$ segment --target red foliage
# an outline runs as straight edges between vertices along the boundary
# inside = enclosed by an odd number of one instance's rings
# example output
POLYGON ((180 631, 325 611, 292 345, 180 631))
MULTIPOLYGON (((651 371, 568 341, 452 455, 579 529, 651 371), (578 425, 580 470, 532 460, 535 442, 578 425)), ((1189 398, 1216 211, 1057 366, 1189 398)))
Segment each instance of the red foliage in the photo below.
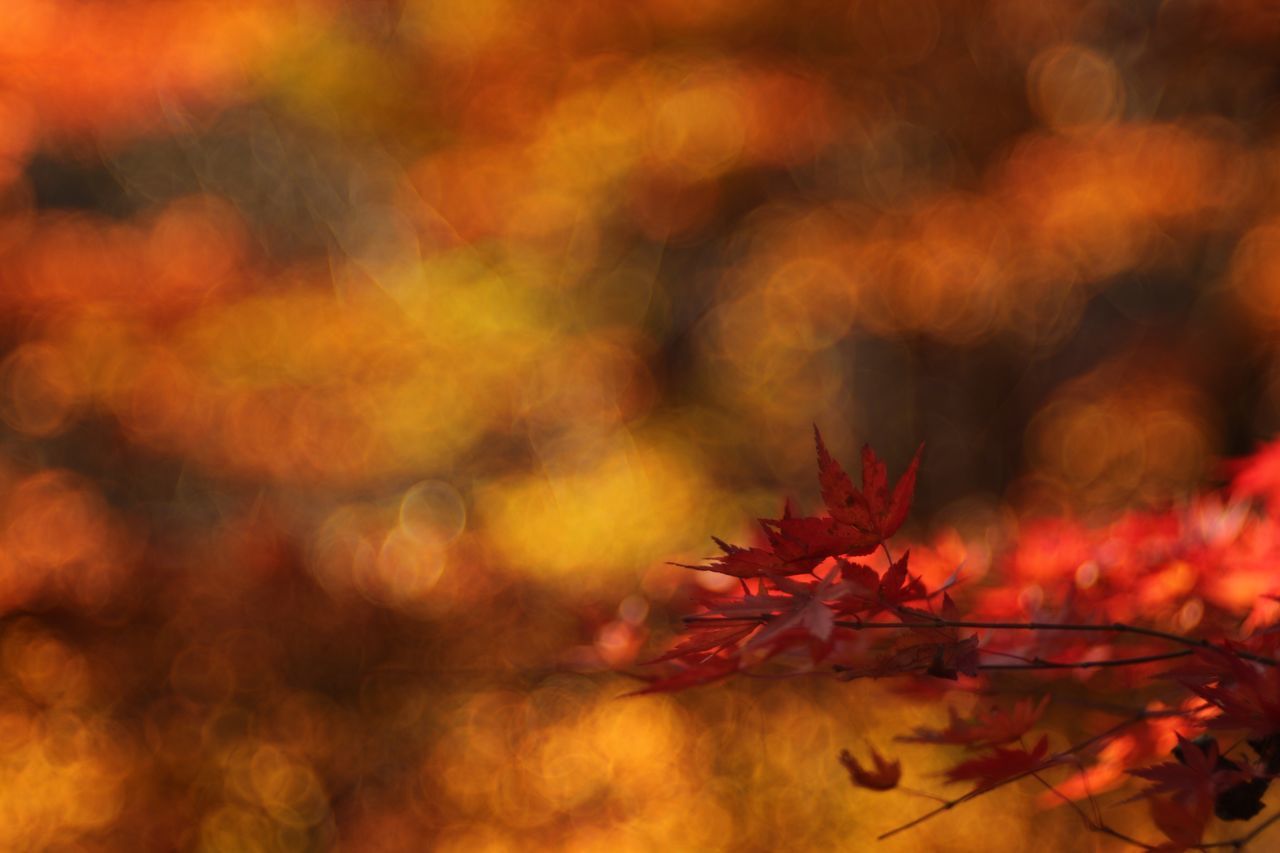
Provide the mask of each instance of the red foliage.
MULTIPOLYGON (((1135 796, 1149 800, 1153 822, 1166 840, 1148 845, 1107 827, 1098 808, 1079 812, 1090 828, 1148 849, 1177 850, 1201 845, 1212 820, 1250 820, 1263 809, 1262 796, 1280 766, 1280 630, 1276 630, 1280 526, 1273 474, 1280 443, 1235 466, 1239 478, 1225 489, 1161 511, 1131 512, 1097 528, 1066 518, 1027 522, 985 574, 968 587, 959 584, 959 566, 941 583, 942 554, 917 541, 931 580, 911 572, 908 543, 890 542, 903 525, 913 496, 920 450, 891 490, 885 463, 865 447, 859 489, 814 431, 824 515, 797 517, 788 504, 779 519, 761 520, 764 542, 745 548, 715 540, 724 553, 696 569, 734 576, 742 589, 730 595, 705 595, 672 649, 654 661, 671 667, 641 692, 681 690, 748 670, 784 675, 825 670, 842 679, 904 677, 982 693, 1023 694, 1005 707, 982 700, 967 720, 950 708, 946 728, 920 727, 898 740, 978 752, 947 770, 946 780, 975 782, 973 791, 923 816, 920 821, 1023 777, 1072 771, 1050 790, 1053 803, 1094 797, 1134 776, 1155 783, 1135 796), (1075 683, 1073 702, 1096 709, 1084 719, 1121 718, 1060 751, 1050 752, 1047 733, 1028 748, 1026 738, 1046 714, 1053 680, 1075 683), (1209 729, 1243 735, 1228 757, 1210 737, 1186 738, 1209 729), (1123 709, 1125 692, 1144 688, 1143 707, 1123 709)), ((846 751, 839 756, 856 786, 881 791, 898 786, 902 767, 872 751, 873 769, 865 768, 846 751)), ((1076 728, 1082 717, 1063 708, 1059 727, 1076 728)), ((1270 824, 1264 821, 1249 834, 1215 844, 1242 844, 1270 824)), ((921 702, 943 695, 935 690, 911 693, 921 702)))
POLYGON ((949 782, 974 780, 978 789, 989 788, 1048 767, 1060 760, 1055 756, 1047 758, 1048 737, 1044 734, 1031 750, 1022 747, 1010 749, 995 747, 985 754, 963 762, 948 770, 945 776, 949 782))
POLYGON ((950 724, 945 730, 916 729, 914 735, 897 738, 902 741, 909 742, 962 745, 975 749, 1008 743, 1019 739, 1035 725, 1043 715, 1050 698, 1047 694, 1035 705, 1028 699, 1017 702, 1011 712, 1004 712, 1000 708, 980 709, 976 718, 971 720, 962 720, 953 708, 949 708, 950 724))

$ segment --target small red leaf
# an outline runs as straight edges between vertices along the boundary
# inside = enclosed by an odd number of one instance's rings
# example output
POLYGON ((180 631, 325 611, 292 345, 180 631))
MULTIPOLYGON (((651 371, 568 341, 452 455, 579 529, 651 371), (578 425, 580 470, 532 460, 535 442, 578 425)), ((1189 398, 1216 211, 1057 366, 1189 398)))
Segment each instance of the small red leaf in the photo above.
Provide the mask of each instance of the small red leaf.
POLYGON ((732 658, 716 657, 696 666, 690 666, 667 677, 653 680, 646 688, 624 695, 629 696, 638 696, 652 693, 677 691, 719 680, 732 674, 740 669, 738 661, 732 658))
POLYGON ((1053 759, 1045 760, 1048 744, 1047 735, 1043 735, 1031 751, 1024 748, 1010 749, 996 747, 986 754, 964 762, 952 768, 945 774, 948 781, 953 782, 974 780, 978 789, 989 788, 1049 766, 1054 763, 1053 759))
POLYGON ((726 627, 705 624, 690 626, 691 635, 682 639, 667 652, 643 664, 648 665, 687 657, 698 654, 712 653, 735 644, 757 629, 757 625, 733 625, 726 627))
POLYGON ((1171 797, 1151 797, 1149 802, 1152 818, 1157 827, 1174 844, 1172 848, 1162 847, 1163 850, 1182 850, 1198 847, 1201 843, 1206 826, 1212 813, 1212 802, 1207 799, 1198 799, 1190 803, 1171 797))
POLYGON ((976 749, 1009 743, 1022 737, 1038 722, 1049 702, 1049 697, 1045 695, 1039 703, 1035 704, 1029 699, 1017 702, 1010 713, 996 708, 978 710, 974 718, 966 720, 960 718, 953 708, 949 709, 949 726, 940 730, 922 728, 915 729, 914 735, 899 737, 900 741, 909 742, 962 745, 976 749))

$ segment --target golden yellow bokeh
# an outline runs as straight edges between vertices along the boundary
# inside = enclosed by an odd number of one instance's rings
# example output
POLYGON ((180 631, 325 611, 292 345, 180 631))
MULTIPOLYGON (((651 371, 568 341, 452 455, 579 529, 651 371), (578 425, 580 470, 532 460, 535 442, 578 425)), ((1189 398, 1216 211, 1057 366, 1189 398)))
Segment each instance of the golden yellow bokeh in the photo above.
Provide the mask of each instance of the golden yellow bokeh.
MULTIPOLYGON (((6 0, 0 3, 0 850, 684 851, 858 850, 954 791, 936 775, 957 755, 891 740, 978 700, 962 689, 923 702, 888 683, 747 679, 673 696, 628 697, 697 597, 737 590, 734 580, 680 568, 715 551, 710 535, 748 545, 788 497, 814 507, 812 425, 848 460, 869 440, 898 472, 925 442, 917 505, 902 538, 930 585, 962 572, 974 586, 1017 572, 1006 598, 1030 611, 1064 563, 1075 594, 1098 590, 1101 568, 1038 515, 1086 525, 1127 508, 1171 505, 1223 473, 1217 462, 1280 428, 1280 160, 1272 80, 1280 26, 1266 0, 1114 4, 980 0, 513 2, 509 0, 6 0), (904 760, 906 793, 851 789, 836 755, 873 746, 904 760)), ((977 800, 881 844, 885 851, 1112 849, 1030 783, 977 800)), ((1228 579, 1173 560, 1132 606, 1161 610, 1168 626, 1193 632, 1212 607, 1247 613, 1272 589, 1264 542, 1228 579)), ((1117 786, 1124 743, 1117 739, 1088 777, 1117 786)), ((1065 712, 1046 723, 1058 739, 1076 724, 1065 712)), ((1141 809, 1115 823, 1150 835, 1141 809)))

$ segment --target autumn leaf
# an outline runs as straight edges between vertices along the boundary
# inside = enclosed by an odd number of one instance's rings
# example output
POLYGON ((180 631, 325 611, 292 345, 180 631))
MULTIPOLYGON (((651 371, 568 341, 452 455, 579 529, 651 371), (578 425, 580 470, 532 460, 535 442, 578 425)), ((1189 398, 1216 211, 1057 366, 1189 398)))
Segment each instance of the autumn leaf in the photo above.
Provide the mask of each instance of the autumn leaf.
POLYGON ((667 652, 642 664, 649 665, 688 657, 692 655, 710 654, 733 645, 753 632, 758 626, 752 624, 744 625, 733 624, 727 627, 704 623, 689 627, 692 635, 681 640, 667 652))
POLYGON ((955 681, 960 673, 973 677, 977 674, 978 641, 976 635, 959 640, 910 643, 905 637, 898 641, 898 645, 881 654, 870 663, 859 666, 841 665, 836 668, 841 680, 851 680, 867 677, 875 678, 913 674, 918 675, 929 675, 955 681))
POLYGON ((884 759, 875 749, 870 748, 871 756, 875 769, 863 768, 848 750, 842 750, 838 758, 849 773, 851 781, 855 786, 880 791, 890 790, 897 786, 901 776, 900 762, 896 760, 891 762, 884 759))
POLYGON ((848 475, 828 451, 816 425, 814 431, 822 496, 832 519, 875 536, 878 541, 886 540, 897 531, 905 520, 914 494, 917 473, 923 444, 916 452, 904 473, 890 494, 886 466, 867 444, 862 450, 862 490, 855 489, 848 475))
POLYGON ((787 570, 783 574, 796 574, 810 570, 827 557, 866 555, 872 553, 880 544, 880 537, 829 517, 792 517, 785 515, 779 519, 761 519, 760 523, 777 559, 778 566, 787 570))
POLYGON ((810 645, 812 658, 816 663, 829 651, 834 630, 834 613, 824 599, 839 571, 833 567, 821 581, 811 587, 792 586, 795 591, 789 600, 790 606, 787 611, 775 615, 767 626, 752 638, 743 648, 743 654, 763 651, 754 662, 765 659, 784 649, 803 642, 810 645))
POLYGON ((1206 735, 1191 741, 1178 735, 1178 745, 1173 751, 1177 761, 1131 770, 1128 774, 1156 783, 1139 793, 1136 798, 1170 795, 1189 809, 1199 808, 1203 801, 1222 820, 1249 820, 1263 808, 1261 798, 1269 784, 1269 778, 1255 776, 1254 772, 1221 755, 1216 740, 1206 735))
POLYGON ((746 579, 781 574, 799 574, 811 570, 816 561, 803 561, 790 565, 772 550, 754 547, 742 547, 730 544, 716 537, 711 538, 723 552, 721 556, 711 558, 711 562, 705 565, 678 563, 674 565, 699 571, 709 571, 746 579))
POLYGON ((962 745, 972 749, 977 749, 1004 744, 1017 740, 1027 733, 1039 720, 1048 704, 1050 697, 1046 695, 1040 702, 1034 704, 1028 699, 1017 702, 1010 713, 996 708, 978 710, 975 718, 962 720, 953 708, 948 709, 950 721, 948 727, 940 730, 917 727, 913 735, 896 738, 904 742, 962 745))
POLYGON ((740 547, 712 537, 723 553, 704 565, 676 564, 695 570, 716 572, 744 579, 798 575, 811 572, 826 558, 869 555, 898 529, 905 520, 914 491, 921 447, 890 496, 885 465, 868 446, 863 452, 863 490, 856 490, 846 473, 827 451, 815 426, 821 490, 830 516, 794 517, 788 502, 780 518, 758 520, 769 547, 740 547))
POLYGON ((925 597, 927 593, 920 579, 909 574, 907 568, 910 551, 908 550, 886 570, 879 584, 880 601, 887 607, 894 608, 912 601, 917 601, 925 597))
POLYGON ((1204 746, 1178 735, 1178 745, 1174 752, 1180 760, 1128 771, 1131 775, 1157 783, 1137 796, 1148 796, 1175 793, 1185 796, 1196 794, 1202 786, 1207 789, 1215 772, 1220 750, 1216 741, 1208 737, 1204 746))
POLYGON ((664 678, 654 678, 647 687, 623 695, 628 696, 637 696, 663 692, 673 692, 713 682, 725 678, 739 670, 739 661, 734 657, 715 656, 699 664, 686 667, 664 678))
POLYGON ((1272 666, 1263 671, 1237 654, 1232 646, 1197 650, 1198 663, 1182 668, 1174 673, 1187 688, 1221 712, 1208 722, 1212 729, 1246 730, 1251 738, 1263 739, 1280 730, 1280 668, 1272 666))
POLYGON ((1210 804, 1206 801, 1197 801, 1189 805, 1170 797, 1150 797, 1150 810, 1153 821, 1159 830, 1172 842, 1172 846, 1163 846, 1158 849, 1165 853, 1171 853, 1197 847, 1201 844, 1204 832, 1211 814, 1210 804))
POLYGON ((1045 734, 1031 750, 1023 748, 1010 749, 995 747, 988 754, 960 763, 945 773, 948 782, 975 781, 977 789, 985 789, 1044 768, 1056 763, 1055 758, 1045 759, 1048 746, 1048 738, 1045 734))

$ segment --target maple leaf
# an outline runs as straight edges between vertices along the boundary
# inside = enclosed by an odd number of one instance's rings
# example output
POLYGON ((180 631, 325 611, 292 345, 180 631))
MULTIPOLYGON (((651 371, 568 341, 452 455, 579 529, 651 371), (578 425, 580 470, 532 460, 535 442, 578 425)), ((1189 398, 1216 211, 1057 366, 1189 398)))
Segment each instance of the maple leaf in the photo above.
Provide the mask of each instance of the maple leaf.
POLYGON ((1174 671, 1185 686, 1221 712, 1208 723, 1214 729, 1245 729, 1251 738, 1262 739, 1280 731, 1280 668, 1270 667, 1262 672, 1235 653, 1232 646, 1228 645, 1223 648, 1197 649, 1198 663, 1174 671))
POLYGON ((804 561, 791 565, 772 550, 754 547, 742 547, 730 544, 716 537, 711 537, 723 553, 706 565, 676 563, 679 567, 702 571, 710 571, 741 578, 765 577, 777 574, 798 574, 810 571, 819 561, 804 561))
POLYGON ((841 580, 833 590, 836 609, 843 614, 854 615, 871 615, 882 610, 879 593, 881 576, 871 567, 838 557, 837 563, 841 573, 841 580))
POLYGON ((827 558, 870 554, 904 523, 913 496, 922 445, 890 496, 884 463, 867 446, 863 452, 863 490, 856 490, 845 472, 827 451, 815 426, 820 484, 830 516, 794 517, 787 503, 781 518, 758 520, 769 547, 740 547, 712 537, 723 553, 705 565, 676 564, 695 570, 716 572, 740 578, 789 576, 810 572, 827 558))
POLYGON ((642 664, 647 665, 685 658, 705 653, 714 653, 735 644, 755 630, 759 626, 751 624, 745 625, 717 626, 713 624, 702 623, 693 625, 688 628, 692 635, 681 640, 667 652, 642 664))
POLYGON ((815 424, 814 431, 822 496, 832 519, 872 535, 879 541, 889 539, 905 521, 914 493, 917 473, 923 445, 918 448, 906 470, 890 494, 886 466, 867 444, 862 451, 862 490, 857 490, 842 467, 829 453, 815 424))
POLYGON ((1219 748, 1216 740, 1208 739, 1205 748, 1179 735, 1175 754, 1179 760, 1149 767, 1130 770, 1128 774, 1157 783, 1151 787, 1139 793, 1137 797, 1174 793, 1189 795, 1210 784, 1219 758, 1219 748))
POLYGON ((953 707, 948 709, 950 721, 946 729, 917 728, 912 736, 898 736, 897 740, 906 742, 963 745, 971 749, 978 749, 1012 742, 1026 734, 1042 716, 1050 698, 1047 694, 1039 703, 1034 704, 1028 699, 1017 702, 1011 712, 1005 712, 995 708, 989 710, 979 709, 975 718, 967 720, 961 719, 953 707))
POLYGON ((1165 853, 1175 853, 1200 846, 1211 812, 1209 801, 1197 801, 1189 805, 1171 797, 1151 797, 1149 801, 1151 816, 1158 829, 1171 841, 1173 845, 1163 845, 1155 849, 1165 853))
POLYGON ((647 687, 623 695, 628 696, 637 696, 663 692, 671 692, 709 683, 725 678, 739 670, 739 662, 735 657, 715 656, 695 665, 689 666, 667 677, 653 679, 647 687))
POLYGON ((789 610, 774 617, 770 623, 743 647, 743 654, 763 649, 761 660, 800 642, 810 643, 812 657, 815 662, 823 657, 830 650, 834 627, 834 611, 822 600, 840 571, 834 567, 819 582, 811 587, 793 586, 794 592, 790 599, 791 606, 789 610))
POLYGON ((875 769, 864 768, 848 750, 842 750, 839 759, 848 772, 852 783, 856 786, 879 791, 890 790, 897 786, 901 776, 901 768, 899 760, 887 761, 872 746, 870 750, 875 769))
POLYGON ((830 517, 792 517, 785 514, 781 519, 761 519, 760 523, 771 546, 780 566, 789 569, 785 574, 796 574, 808 571, 828 557, 867 555, 879 546, 881 539, 874 535, 830 517))
MULTIPOLYGON (((836 593, 843 599, 838 608, 841 612, 867 616, 876 614, 886 609, 902 611, 908 602, 920 601, 930 596, 921 579, 908 573, 907 568, 910 551, 905 551, 900 559, 892 563, 882 577, 869 567, 845 560, 840 561, 842 581, 836 593)), ((949 597, 944 600, 944 606, 950 606, 949 616, 944 612, 944 618, 955 618, 954 605, 948 605, 949 597)), ((921 611, 916 613, 921 619, 928 621, 936 618, 933 614, 921 611)))
POLYGON ((1045 758, 1048 746, 1048 736, 1044 734, 1031 751, 1021 747, 1014 749, 994 747, 990 753, 962 762, 945 773, 948 782, 975 781, 977 789, 991 788, 1001 783, 1053 765, 1056 761, 1055 757, 1045 758))
POLYGON ((1222 820, 1249 820, 1263 808, 1261 798, 1269 784, 1269 779, 1255 776, 1252 771, 1221 755, 1216 740, 1207 736, 1190 741, 1178 734, 1178 744, 1173 751, 1177 761, 1131 770, 1129 774, 1155 783, 1133 798, 1169 795, 1193 812, 1204 804, 1222 820))
MULTIPOLYGON (((837 666, 838 677, 845 681, 866 677, 876 678, 906 674, 929 675, 955 681, 960 673, 971 677, 977 675, 978 641, 975 635, 963 639, 905 644, 882 654, 869 664, 861 666, 837 666)), ((898 642, 906 643, 905 639, 898 642)))
POLYGON ((882 603, 889 607, 897 607, 910 601, 920 600, 927 595, 924 585, 920 579, 909 574, 907 568, 910 551, 908 550, 886 570, 880 582, 878 591, 882 603))

